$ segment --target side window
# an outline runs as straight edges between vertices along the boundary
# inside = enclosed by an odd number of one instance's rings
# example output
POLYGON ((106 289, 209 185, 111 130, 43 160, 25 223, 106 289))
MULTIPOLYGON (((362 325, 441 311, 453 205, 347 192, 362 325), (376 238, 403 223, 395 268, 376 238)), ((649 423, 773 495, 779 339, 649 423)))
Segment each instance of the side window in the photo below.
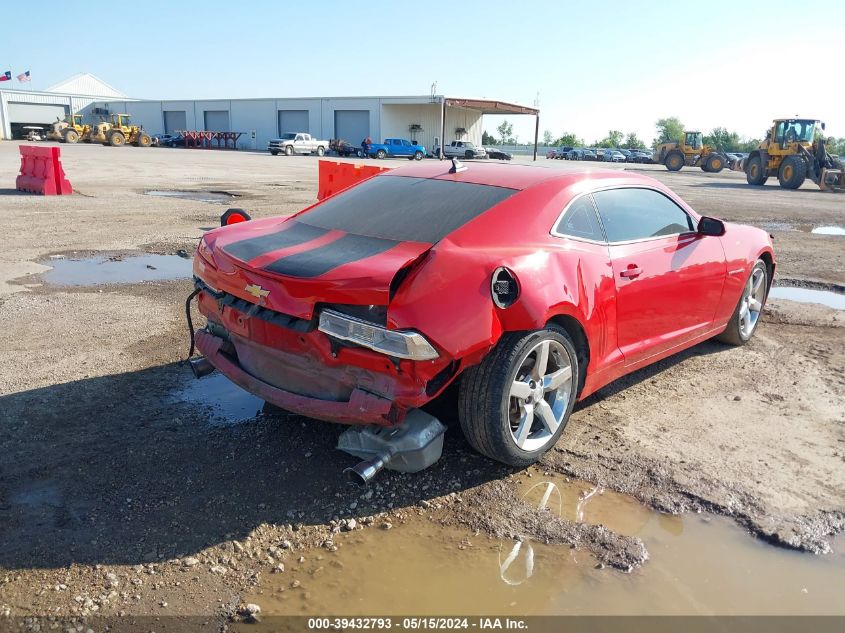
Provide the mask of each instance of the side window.
POLYGON ((598 241, 604 241, 604 237, 598 223, 590 195, 584 195, 572 202, 554 230, 555 234, 598 241))
POLYGON ((654 190, 641 188, 620 188, 596 192, 593 195, 609 242, 620 242, 689 232, 694 230, 692 219, 679 206, 666 196, 654 190))

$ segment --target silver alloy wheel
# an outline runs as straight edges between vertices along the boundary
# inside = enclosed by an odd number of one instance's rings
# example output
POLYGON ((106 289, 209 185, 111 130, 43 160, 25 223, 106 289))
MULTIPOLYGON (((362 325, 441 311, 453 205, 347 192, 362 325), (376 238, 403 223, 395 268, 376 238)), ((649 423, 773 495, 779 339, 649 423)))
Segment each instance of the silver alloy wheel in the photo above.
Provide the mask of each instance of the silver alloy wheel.
POLYGON ((748 339, 753 333, 762 310, 766 291, 766 273, 764 269, 760 267, 755 267, 746 284, 741 299, 739 315, 739 325, 741 334, 744 339, 748 339))
POLYGON ((566 414, 572 392, 572 360, 563 345, 556 341, 547 339, 539 342, 524 355, 511 385, 509 396, 509 419, 512 439, 519 448, 528 452, 539 450, 551 441, 566 414))

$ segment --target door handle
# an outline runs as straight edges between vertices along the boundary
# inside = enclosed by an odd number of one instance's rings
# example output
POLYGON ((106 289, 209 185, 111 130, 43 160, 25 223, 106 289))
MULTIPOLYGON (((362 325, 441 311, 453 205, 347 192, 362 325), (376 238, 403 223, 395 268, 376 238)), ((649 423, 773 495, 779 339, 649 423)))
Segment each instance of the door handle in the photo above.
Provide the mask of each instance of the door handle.
POLYGON ((620 272, 620 276, 626 278, 632 279, 638 277, 643 271, 638 267, 634 265, 630 265, 628 268, 620 272))

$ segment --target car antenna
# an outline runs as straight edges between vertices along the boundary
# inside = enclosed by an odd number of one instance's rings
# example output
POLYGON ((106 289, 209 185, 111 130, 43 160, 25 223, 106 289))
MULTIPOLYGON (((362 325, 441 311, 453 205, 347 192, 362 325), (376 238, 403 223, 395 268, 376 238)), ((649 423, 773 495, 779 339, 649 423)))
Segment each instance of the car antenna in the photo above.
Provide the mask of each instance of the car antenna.
POLYGON ((452 165, 448 173, 456 173, 468 170, 467 169, 467 166, 463 165, 457 158, 453 157, 452 159, 452 165))

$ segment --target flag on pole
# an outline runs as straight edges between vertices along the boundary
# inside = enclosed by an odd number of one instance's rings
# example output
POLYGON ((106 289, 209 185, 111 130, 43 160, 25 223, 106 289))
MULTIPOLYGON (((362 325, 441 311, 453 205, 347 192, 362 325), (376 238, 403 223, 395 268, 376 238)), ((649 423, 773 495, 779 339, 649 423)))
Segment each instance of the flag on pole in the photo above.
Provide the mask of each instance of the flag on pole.
POLYGON ((1 74, 0 75, 0 81, 10 81, 12 77, 11 72, 12 71, 6 71, 5 73, 1 74))
POLYGON ((25 71, 25 72, 18 75, 17 76, 17 80, 20 82, 31 82, 30 71, 25 71))

